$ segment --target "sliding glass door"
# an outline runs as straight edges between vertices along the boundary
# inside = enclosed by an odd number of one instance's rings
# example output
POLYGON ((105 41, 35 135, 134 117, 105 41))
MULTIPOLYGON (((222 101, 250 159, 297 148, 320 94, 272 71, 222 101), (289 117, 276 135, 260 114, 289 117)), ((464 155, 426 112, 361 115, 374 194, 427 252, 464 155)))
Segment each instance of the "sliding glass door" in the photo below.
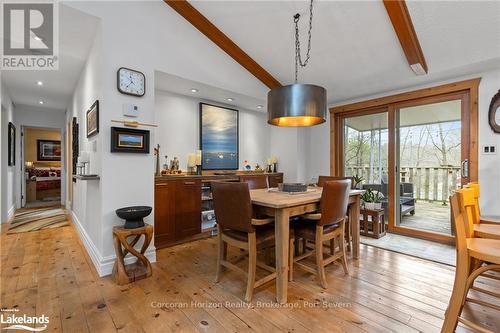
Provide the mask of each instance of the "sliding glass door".
POLYGON ((424 237, 428 236, 445 239, 453 235, 453 228, 450 211, 449 196, 464 183, 468 182, 468 173, 469 153, 468 149, 469 127, 465 120, 468 120, 465 111, 466 95, 456 94, 442 97, 413 101, 395 106, 395 169, 394 182, 395 226, 406 233, 424 237))
POLYGON ((371 109, 353 110, 336 114, 333 130, 337 133, 333 148, 336 158, 333 168, 335 175, 356 176, 362 179, 360 187, 373 192, 384 210, 385 219, 389 231, 441 241, 451 241, 453 236, 453 223, 450 212, 449 197, 456 189, 470 181, 470 150, 475 144, 471 136, 471 118, 469 94, 465 92, 458 92, 402 101, 371 109))

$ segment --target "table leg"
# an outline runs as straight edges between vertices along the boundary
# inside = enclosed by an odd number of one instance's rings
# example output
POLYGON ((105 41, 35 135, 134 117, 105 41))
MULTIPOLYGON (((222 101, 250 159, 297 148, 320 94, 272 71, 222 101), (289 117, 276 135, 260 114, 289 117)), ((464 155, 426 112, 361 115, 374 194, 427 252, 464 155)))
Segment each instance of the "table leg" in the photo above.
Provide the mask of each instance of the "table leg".
POLYGON ((349 216, 351 219, 352 232, 353 254, 354 259, 359 259, 360 245, 360 196, 356 195, 353 203, 349 207, 349 216))
POLYGON ((275 218, 276 253, 276 270, 277 274, 276 281, 276 296, 277 302, 282 304, 287 302, 288 274, 289 266, 288 268, 289 242, 289 212, 285 209, 280 209, 276 211, 275 218))

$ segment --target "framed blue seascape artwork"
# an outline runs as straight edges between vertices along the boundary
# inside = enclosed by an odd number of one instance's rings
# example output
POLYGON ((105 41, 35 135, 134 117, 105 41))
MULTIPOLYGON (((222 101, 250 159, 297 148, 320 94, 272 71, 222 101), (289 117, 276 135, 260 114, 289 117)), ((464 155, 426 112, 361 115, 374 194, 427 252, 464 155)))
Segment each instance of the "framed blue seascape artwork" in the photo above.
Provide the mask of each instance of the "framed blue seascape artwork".
POLYGON ((202 151, 202 170, 238 170, 239 137, 238 119, 239 115, 238 110, 226 108, 203 103, 200 103, 200 148, 202 151))

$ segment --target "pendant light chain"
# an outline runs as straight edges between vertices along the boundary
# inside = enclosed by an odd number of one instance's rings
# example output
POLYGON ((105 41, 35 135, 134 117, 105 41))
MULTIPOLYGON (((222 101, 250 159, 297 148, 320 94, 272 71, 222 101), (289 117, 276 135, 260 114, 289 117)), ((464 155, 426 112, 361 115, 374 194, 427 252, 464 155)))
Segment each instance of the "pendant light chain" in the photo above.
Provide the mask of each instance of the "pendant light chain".
POLYGON ((308 36, 308 46, 305 60, 303 62, 302 60, 300 44, 300 40, 298 23, 300 18, 300 14, 298 13, 294 15, 295 33, 295 84, 298 80, 298 72, 299 64, 301 68, 302 67, 306 67, 310 58, 311 42, 312 31, 313 9, 313 0, 311 0, 310 5, 309 27, 308 36))

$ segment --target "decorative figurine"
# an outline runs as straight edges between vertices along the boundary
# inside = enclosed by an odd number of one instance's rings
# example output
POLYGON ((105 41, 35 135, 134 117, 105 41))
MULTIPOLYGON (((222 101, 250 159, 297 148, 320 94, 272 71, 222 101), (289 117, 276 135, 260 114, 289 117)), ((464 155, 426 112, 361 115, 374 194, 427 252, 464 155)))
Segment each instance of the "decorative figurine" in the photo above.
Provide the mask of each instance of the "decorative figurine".
POLYGON ((160 146, 158 143, 156 148, 154 148, 154 154, 156 157, 156 163, 155 176, 159 176, 161 175, 160 164, 160 146))
POLYGON ((245 160, 243 161, 243 165, 245 169, 245 170, 249 171, 251 170, 251 166, 248 161, 249 160, 245 160))

